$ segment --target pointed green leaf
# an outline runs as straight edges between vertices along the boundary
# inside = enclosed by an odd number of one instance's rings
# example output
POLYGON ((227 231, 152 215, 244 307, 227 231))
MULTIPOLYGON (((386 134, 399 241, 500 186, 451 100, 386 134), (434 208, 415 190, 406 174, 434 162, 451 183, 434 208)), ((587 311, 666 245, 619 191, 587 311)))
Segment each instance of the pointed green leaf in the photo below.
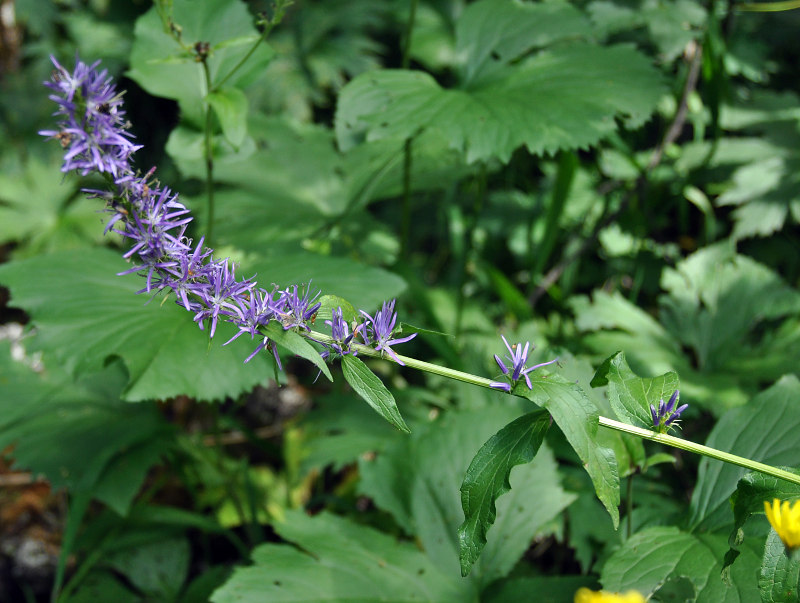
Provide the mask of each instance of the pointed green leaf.
POLYGON ((579 386, 555 374, 544 375, 537 373, 530 378, 534 389, 529 390, 524 382, 518 384, 513 393, 531 400, 549 411, 553 418, 580 459, 592 480, 597 495, 611 516, 615 528, 619 522, 618 506, 620 502, 619 475, 616 458, 612 450, 599 444, 598 439, 599 414, 595 406, 579 386))
POLYGON ((411 432, 399 412, 393 396, 378 377, 359 359, 350 355, 342 356, 342 364, 343 374, 346 380, 361 397, 379 414, 398 429, 406 433, 411 432))
POLYGON ((300 511, 288 511, 284 522, 273 524, 279 536, 297 546, 267 544, 257 547, 252 553, 252 565, 237 568, 229 580, 211 596, 213 603, 313 602, 350 603, 357 601, 367 603, 383 601, 428 601, 438 603, 449 603, 477 601, 470 593, 467 583, 438 569, 417 546, 376 530, 324 512, 312 518, 300 511))
MULTIPOLYGON (((800 397, 800 382, 795 376, 788 376, 754 398, 747 406, 731 410, 724 414, 712 430, 706 442, 708 446, 772 465, 792 465, 798 462, 796 451, 797 434, 800 429, 800 408, 796 402, 800 397)), ((733 521, 729 500, 746 470, 736 466, 704 458, 700 463, 697 482, 690 504, 690 526, 711 530, 729 526, 733 521)))
POLYGON ((621 421, 647 428, 652 429, 653 423, 649 408, 650 404, 657 408, 661 400, 667 401, 679 387, 679 379, 677 373, 671 372, 652 378, 640 378, 628 366, 624 353, 618 352, 606 360, 598 369, 592 383, 594 387, 608 384, 609 400, 615 413, 621 421))
POLYGON ((222 90, 211 92, 205 98, 214 110, 225 138, 236 148, 242 144, 247 134, 247 124, 248 102, 244 92, 237 88, 229 87, 222 90))
POLYGON ((265 327, 264 331, 267 336, 272 341, 291 352, 311 362, 324 374, 329 381, 334 381, 328 368, 320 354, 307 340, 293 330, 285 330, 279 322, 273 320, 265 327))
POLYGON ((530 462, 536 454, 550 425, 550 414, 541 410, 523 416, 508 424, 485 443, 471 462, 461 486, 461 501, 465 519, 458 530, 460 563, 462 577, 467 575, 486 544, 486 535, 496 518, 495 500, 512 488, 509 480, 511 469, 518 465, 530 462))
POLYGON ((766 542, 763 559, 758 579, 758 583, 761 594, 761 601, 765 603, 794 603, 798 601, 798 589, 800 585, 800 554, 788 551, 775 530, 771 530, 766 542))
POLYGON ((343 320, 348 323, 361 320, 361 316, 353 305, 345 298, 335 295, 323 295, 318 300, 321 305, 318 311, 317 320, 331 320, 333 311, 341 307, 343 320))

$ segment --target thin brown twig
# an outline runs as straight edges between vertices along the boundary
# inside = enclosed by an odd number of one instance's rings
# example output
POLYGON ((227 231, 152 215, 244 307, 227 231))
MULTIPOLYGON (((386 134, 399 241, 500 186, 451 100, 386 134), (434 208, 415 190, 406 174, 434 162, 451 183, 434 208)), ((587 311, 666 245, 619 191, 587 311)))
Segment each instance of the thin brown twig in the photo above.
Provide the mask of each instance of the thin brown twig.
POLYGON ((635 186, 628 190, 617 209, 596 224, 591 235, 585 238, 579 247, 574 252, 563 258, 547 272, 528 299, 532 308, 549 288, 555 284, 561 277, 566 269, 571 265, 593 245, 599 237, 600 232, 615 221, 627 208, 635 191, 639 191, 646 183, 648 175, 660 164, 666 148, 677 140, 683 130, 688 114, 688 107, 689 97, 696 88, 701 66, 702 46, 698 44, 694 48, 694 52, 683 90, 681 100, 672 122, 667 132, 655 150, 646 168, 637 179, 635 186))

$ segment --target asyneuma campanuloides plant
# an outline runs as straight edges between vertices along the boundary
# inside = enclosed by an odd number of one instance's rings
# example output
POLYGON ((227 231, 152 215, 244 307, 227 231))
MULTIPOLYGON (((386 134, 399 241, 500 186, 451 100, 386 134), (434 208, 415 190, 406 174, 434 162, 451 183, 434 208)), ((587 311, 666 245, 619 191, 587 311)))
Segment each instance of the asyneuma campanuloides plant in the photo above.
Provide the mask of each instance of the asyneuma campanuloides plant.
MULTIPOLYGON (((527 367, 530 343, 505 344, 509 354, 506 360, 494 356, 505 381, 491 380, 399 355, 392 347, 410 340, 415 334, 399 336, 394 301, 384 302, 380 311, 345 317, 341 307, 333 308, 331 319, 324 322, 331 328, 331 336, 310 329, 322 304, 310 286, 261 289, 253 278, 238 279, 231 260, 214 258, 214 250, 204 246, 204 239, 194 242, 186 234, 192 216, 175 194, 153 177, 154 169, 142 174, 132 164, 132 155, 140 148, 129 133, 121 98, 107 73, 78 60, 72 73, 53 59, 56 69, 48 86, 58 107, 59 128, 40 133, 58 140, 65 150, 62 172, 98 173, 106 178, 109 190, 87 190, 88 195, 103 200, 110 217, 105 230, 119 233, 133 244, 123 256, 135 265, 119 274, 139 273, 146 281, 139 293, 175 293, 175 302, 193 314, 194 321, 213 338, 220 320, 233 323, 239 330, 227 343, 245 334, 260 341, 245 362, 264 350, 271 352, 280 367, 276 343, 310 360, 329 376, 324 360, 341 357, 347 382, 380 414, 400 429, 407 429, 390 393, 356 356, 360 355, 387 357, 398 364, 524 397, 545 408, 509 424, 498 436, 521 429, 538 434, 516 464, 534 456, 552 419, 562 430, 590 475, 599 497, 614 520, 618 522, 619 478, 613 453, 596 443, 598 425, 695 452, 799 483, 800 479, 794 474, 670 436, 666 433, 688 405, 677 406, 677 390, 668 403, 650 404, 645 400, 637 400, 638 410, 651 414, 652 422, 636 426, 600 416, 577 385, 553 374, 531 379, 534 370, 556 363, 556 359, 527 367), (307 344, 308 340, 324 346, 321 353, 307 344)), ((506 481, 514 462, 494 466, 503 451, 503 438, 489 440, 468 469, 462 490, 462 503, 466 519, 459 531, 462 573, 467 573, 479 554, 495 515, 494 500, 507 490, 506 481), (487 486, 482 471, 487 465, 504 478, 487 486)))

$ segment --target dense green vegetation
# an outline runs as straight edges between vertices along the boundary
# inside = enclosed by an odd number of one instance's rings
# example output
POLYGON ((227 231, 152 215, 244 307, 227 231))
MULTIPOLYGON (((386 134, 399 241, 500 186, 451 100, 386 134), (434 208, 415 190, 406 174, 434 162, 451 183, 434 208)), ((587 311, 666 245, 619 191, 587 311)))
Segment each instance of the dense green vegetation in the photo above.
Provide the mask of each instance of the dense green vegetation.
POLYGON ((572 601, 578 588, 638 593, 653 601, 796 601, 800 563, 792 534, 800 517, 776 532, 764 516, 764 502, 799 498, 800 237, 799 13, 783 6, 685 0, 548 0, 297 0, 293 3, 228 0, 134 2, 17 0, 0 18, 0 489, 0 601, 117 601, 572 601), (103 120, 115 133, 129 131, 138 146, 105 163, 74 164, 76 144, 96 145, 103 120), (98 61, 125 96, 101 98, 101 86, 71 89, 77 63, 98 61), (167 187, 181 196, 173 205, 172 248, 159 239, 165 209, 149 222, 144 207, 167 187), (183 278, 176 286, 181 259, 210 250, 183 278), (213 290, 235 268, 237 283, 213 290))

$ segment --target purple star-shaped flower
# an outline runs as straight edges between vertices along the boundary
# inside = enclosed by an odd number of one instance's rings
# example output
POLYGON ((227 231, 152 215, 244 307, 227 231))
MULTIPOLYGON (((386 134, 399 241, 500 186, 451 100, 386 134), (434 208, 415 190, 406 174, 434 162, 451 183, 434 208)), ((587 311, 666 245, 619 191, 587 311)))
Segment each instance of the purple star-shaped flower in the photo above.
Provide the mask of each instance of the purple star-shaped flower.
POLYGON ((530 342, 526 342, 523 349, 522 343, 510 345, 504 336, 500 335, 509 353, 506 358, 510 364, 510 369, 498 355, 494 355, 495 360, 501 370, 510 380, 510 382, 491 382, 490 387, 508 392, 510 392, 512 388, 521 377, 523 376, 529 389, 532 389, 532 384, 528 375, 536 369, 558 362, 558 357, 552 360, 547 362, 537 364, 530 367, 525 366, 530 348, 530 342))
POLYGON ((381 310, 376 313, 374 317, 361 310, 360 313, 366 318, 365 327, 361 333, 366 345, 375 345, 376 350, 385 352, 396 362, 404 367, 405 365, 390 346, 409 341, 415 337, 416 333, 406 337, 397 339, 392 338, 397 316, 394 309, 396 299, 389 302, 383 302, 381 310))

